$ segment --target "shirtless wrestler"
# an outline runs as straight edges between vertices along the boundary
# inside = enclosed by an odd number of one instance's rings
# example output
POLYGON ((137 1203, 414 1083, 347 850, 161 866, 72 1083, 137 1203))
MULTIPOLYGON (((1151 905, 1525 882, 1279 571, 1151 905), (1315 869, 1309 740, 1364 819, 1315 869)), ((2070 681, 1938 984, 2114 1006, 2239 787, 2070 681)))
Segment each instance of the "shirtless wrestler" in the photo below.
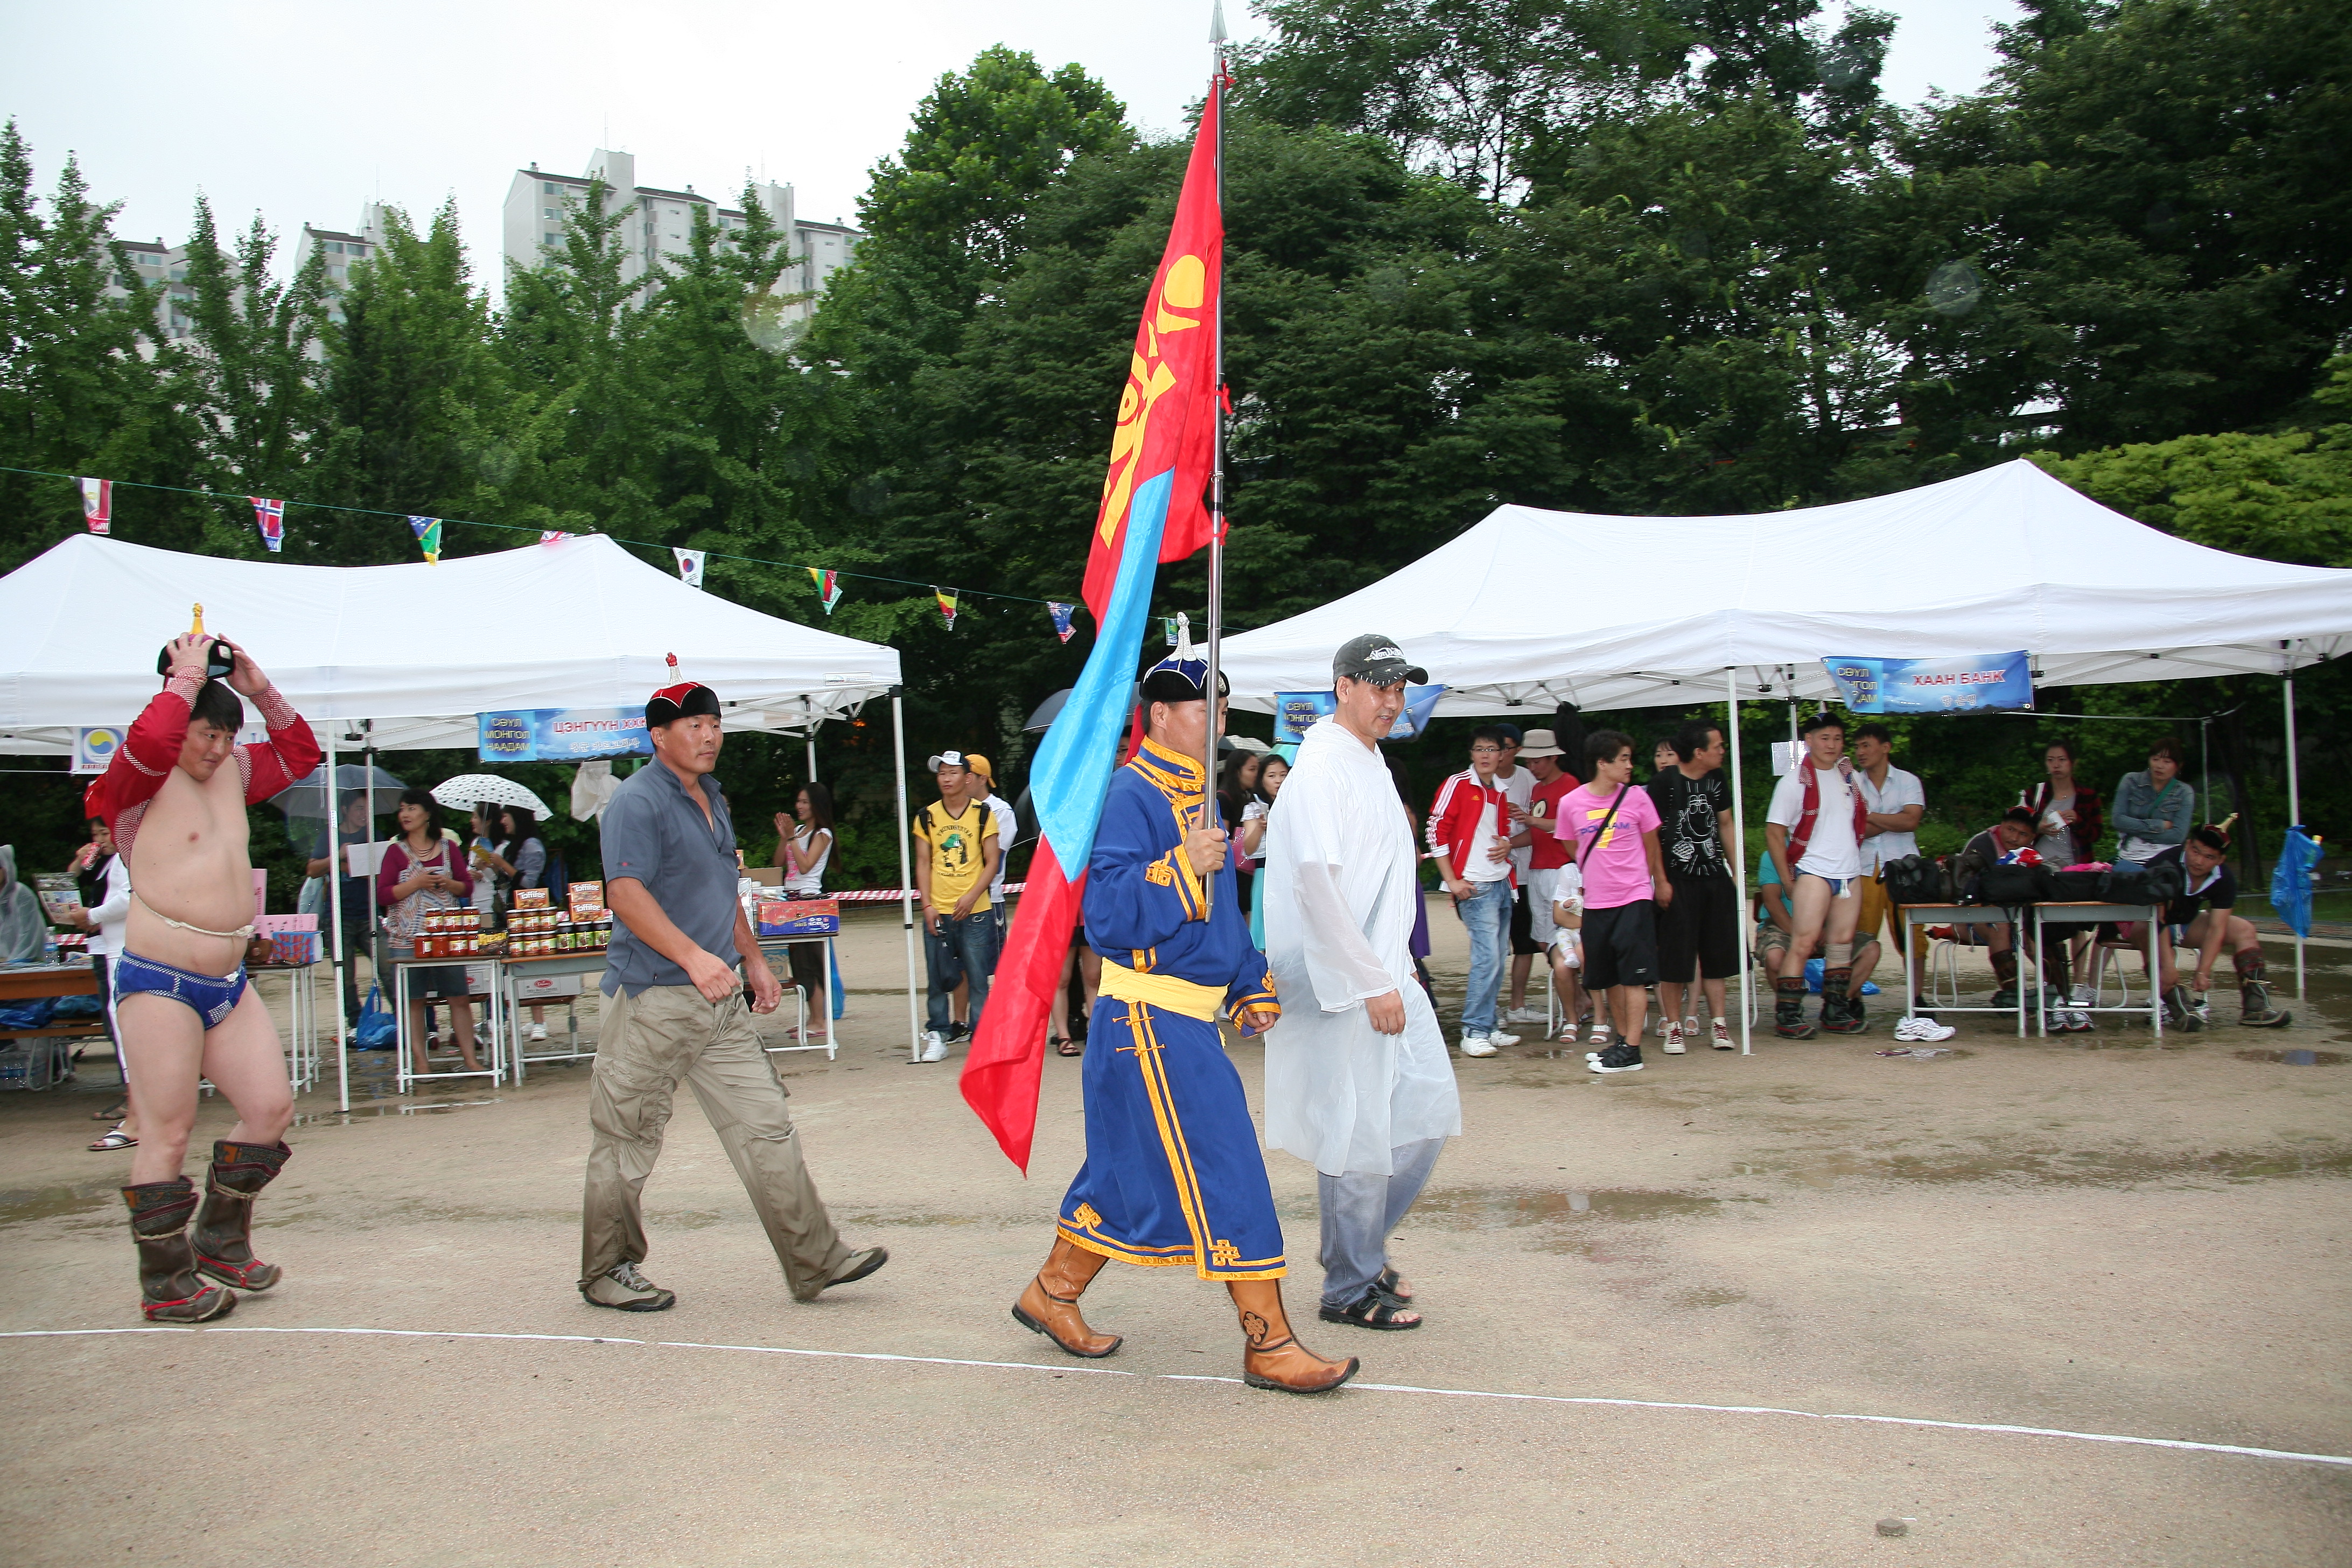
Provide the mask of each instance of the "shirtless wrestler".
POLYGON ((280 1270, 254 1258, 249 1240, 253 1201, 289 1157, 282 1138, 291 1118, 291 1094, 276 1027, 246 978, 243 960, 254 917, 246 806, 271 797, 316 769, 321 753, 310 730, 247 653, 224 638, 189 634, 164 650, 165 685, 133 725, 95 793, 97 807, 131 869, 132 891, 123 950, 111 965, 119 1030, 142 1131, 125 1195, 137 1252, 145 1317, 159 1322, 199 1322, 230 1311, 236 1289, 263 1290, 277 1283, 280 1270), (227 1138, 215 1142, 202 1203, 183 1167, 195 1114, 200 1076, 226 1095, 239 1115, 227 1138), (255 702, 269 729, 266 744, 235 744, 245 716, 239 695, 255 702))

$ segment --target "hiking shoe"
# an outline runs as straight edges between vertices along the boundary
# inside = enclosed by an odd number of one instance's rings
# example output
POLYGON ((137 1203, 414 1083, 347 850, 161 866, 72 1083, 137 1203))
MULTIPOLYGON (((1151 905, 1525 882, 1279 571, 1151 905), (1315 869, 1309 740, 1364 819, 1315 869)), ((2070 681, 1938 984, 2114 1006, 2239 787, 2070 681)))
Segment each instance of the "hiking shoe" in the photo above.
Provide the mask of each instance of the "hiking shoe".
POLYGON ((1730 1033, 1727 1021, 1721 1018, 1715 1018, 1710 1025, 1710 1042, 1714 1049, 1727 1051, 1736 1050, 1738 1047, 1730 1033))
POLYGON ((1587 1060, 1588 1069, 1596 1073, 1605 1074, 1642 1070, 1643 1064, 1638 1046, 1619 1043, 1601 1052, 1589 1054, 1587 1060))
POLYGON ((627 1311, 656 1311, 668 1309, 676 1302, 675 1293, 657 1287, 643 1277, 634 1262, 623 1261, 580 1288, 583 1299, 591 1304, 627 1311))
POLYGON ((924 1047, 918 1059, 925 1063, 934 1063, 945 1060, 948 1054, 947 1036, 940 1031, 926 1031, 922 1037, 924 1047))
POLYGON ((1928 1016, 1915 1016, 1900 1020, 1894 1032, 1895 1040, 1906 1043, 1932 1043, 1949 1039, 1958 1032, 1954 1026, 1940 1024, 1928 1016))
POLYGON ((1461 1040, 1460 1050, 1465 1057, 1483 1058, 1497 1054, 1498 1047, 1488 1035, 1475 1033, 1465 1033, 1461 1040))
POLYGON ((1663 1021, 1664 1042, 1663 1047, 1664 1054, 1675 1055, 1686 1054, 1683 1030, 1679 1021, 1663 1021))

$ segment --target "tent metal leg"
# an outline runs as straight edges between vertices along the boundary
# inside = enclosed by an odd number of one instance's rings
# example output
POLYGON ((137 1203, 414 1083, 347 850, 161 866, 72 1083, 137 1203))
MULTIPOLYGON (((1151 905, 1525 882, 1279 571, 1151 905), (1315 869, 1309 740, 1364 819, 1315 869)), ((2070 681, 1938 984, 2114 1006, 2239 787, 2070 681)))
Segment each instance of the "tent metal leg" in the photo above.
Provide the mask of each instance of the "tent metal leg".
POLYGON ((814 731, 813 727, 807 740, 807 781, 813 784, 818 782, 816 748, 814 742, 814 731))
MULTIPOLYGON (((2292 656, 2290 647, 2288 671, 2283 678, 2285 758, 2289 826, 2300 825, 2299 780, 2292 656)), ((2295 936, 2295 965, 2296 994, 2299 1001, 2306 1001, 2305 939, 2299 934, 2295 936)))
POLYGON ((344 1013, 345 983, 343 977, 350 957, 346 952, 341 912, 342 867, 343 853, 340 839, 340 807, 334 723, 328 721, 321 781, 328 829, 328 881, 335 1016, 336 1022, 334 1037, 338 1068, 340 1110, 350 1110, 347 1031, 351 1025, 344 1013))
POLYGON ((1733 860, 1738 900, 1736 917, 1739 930, 1741 1055, 1752 1055, 1752 1032, 1754 1009, 1750 947, 1748 938, 1748 890, 1745 874, 1746 840, 1741 763, 1739 710, 1736 667, 1727 668, 1727 683, 1733 813, 1739 851, 1733 860))
POLYGON ((891 696, 895 746, 894 759, 898 816, 897 833, 901 867, 900 886, 907 965, 910 1062, 920 1060, 922 1046, 918 1004, 918 978, 909 836, 910 817, 908 795, 902 698, 895 689, 891 696))

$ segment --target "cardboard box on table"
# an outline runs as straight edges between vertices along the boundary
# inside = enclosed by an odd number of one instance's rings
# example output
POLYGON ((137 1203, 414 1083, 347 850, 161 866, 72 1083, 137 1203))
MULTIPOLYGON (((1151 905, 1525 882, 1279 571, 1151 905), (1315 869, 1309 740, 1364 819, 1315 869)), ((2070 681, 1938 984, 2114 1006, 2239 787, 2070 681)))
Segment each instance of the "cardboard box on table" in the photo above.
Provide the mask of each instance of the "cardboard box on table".
POLYGON ((765 938, 797 936, 833 935, 839 931, 839 900, 833 899, 782 900, 762 897, 754 903, 754 921, 756 935, 765 938))

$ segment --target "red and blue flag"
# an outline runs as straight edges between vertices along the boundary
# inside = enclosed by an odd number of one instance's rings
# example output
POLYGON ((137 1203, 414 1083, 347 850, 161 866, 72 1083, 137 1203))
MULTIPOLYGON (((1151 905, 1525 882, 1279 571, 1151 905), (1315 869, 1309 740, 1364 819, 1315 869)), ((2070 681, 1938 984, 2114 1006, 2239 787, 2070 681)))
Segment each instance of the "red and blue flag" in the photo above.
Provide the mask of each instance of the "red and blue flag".
POLYGON ((1039 747, 1029 778, 1040 834, 1024 893, 961 1081, 961 1092, 1011 1160, 1025 1173, 1030 1157, 1050 1009, 1079 916, 1087 868, 1129 701, 1159 562, 1181 559, 1209 543, 1211 522, 1203 499, 1213 460, 1218 390, 1216 345, 1223 236, 1218 173, 1220 85, 1212 83, 1166 247, 1146 300, 1118 409, 1108 468, 1091 540, 1084 597, 1098 628, 1091 654, 1067 701, 1039 747))

